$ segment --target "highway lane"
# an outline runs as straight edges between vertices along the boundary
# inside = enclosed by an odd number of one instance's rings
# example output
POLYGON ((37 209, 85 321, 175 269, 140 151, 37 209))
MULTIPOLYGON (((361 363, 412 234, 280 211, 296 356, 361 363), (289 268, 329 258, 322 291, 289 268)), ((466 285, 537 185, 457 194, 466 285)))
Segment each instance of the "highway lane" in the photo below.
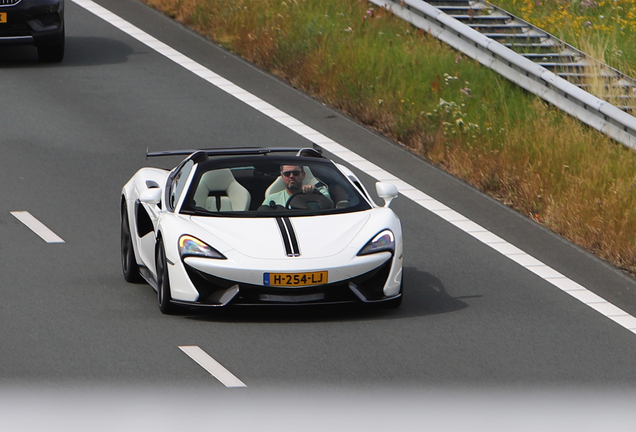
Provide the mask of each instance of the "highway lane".
MULTIPOLYGON (((72 3, 68 4, 68 54, 62 65, 37 65, 34 49, 0 50, 3 106, 0 169, 3 181, 0 204, 1 294, 0 382, 11 385, 72 384, 83 386, 118 384, 205 387, 228 391, 179 350, 179 345, 199 345, 252 389, 386 386, 402 388, 509 386, 634 388, 636 336, 469 236, 401 196, 392 206, 403 220, 406 241, 405 303, 398 311, 380 312, 335 309, 312 311, 261 310, 174 317, 160 315, 150 286, 126 284, 120 273, 118 196, 123 183, 144 164, 143 151, 202 146, 258 145, 297 145, 305 142, 301 137, 190 73, 72 3), (62 244, 46 244, 9 213, 28 210, 66 241, 62 244)), ((99 3, 201 63, 419 188, 633 314, 635 282, 524 218, 337 113, 245 63, 132 0, 113 0, 99 3)), ((368 189, 373 190, 373 180, 359 172, 368 189)), ((168 168, 176 160, 151 161, 168 168)))

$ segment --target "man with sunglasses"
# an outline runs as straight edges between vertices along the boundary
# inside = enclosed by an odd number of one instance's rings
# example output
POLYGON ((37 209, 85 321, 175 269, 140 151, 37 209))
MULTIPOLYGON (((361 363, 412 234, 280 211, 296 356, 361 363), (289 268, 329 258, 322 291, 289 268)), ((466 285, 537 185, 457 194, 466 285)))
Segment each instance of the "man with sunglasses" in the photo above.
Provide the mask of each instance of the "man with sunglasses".
POLYGON ((315 185, 307 184, 302 185, 306 174, 302 166, 290 165, 281 165, 281 176, 286 188, 279 192, 268 195, 262 204, 272 206, 272 202, 276 205, 285 206, 288 200, 294 193, 301 192, 307 194, 317 191, 328 198, 330 198, 327 186, 320 182, 315 185))

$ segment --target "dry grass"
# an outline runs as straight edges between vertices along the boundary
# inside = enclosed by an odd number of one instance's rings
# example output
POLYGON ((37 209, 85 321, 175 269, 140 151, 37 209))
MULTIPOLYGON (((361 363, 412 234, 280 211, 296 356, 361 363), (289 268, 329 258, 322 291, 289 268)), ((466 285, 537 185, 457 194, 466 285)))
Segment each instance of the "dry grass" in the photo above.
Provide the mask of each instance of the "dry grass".
POLYGON ((364 1, 357 0, 142 0, 229 49, 409 147, 424 157, 619 267, 636 272, 636 154, 552 107, 402 21, 364 1))
POLYGON ((599 98, 609 102, 617 106, 636 106, 636 99, 633 92, 628 91, 630 87, 626 87, 621 84, 622 77, 616 75, 614 71, 609 70, 605 65, 607 64, 606 53, 611 51, 609 41, 598 41, 582 40, 579 44, 580 48, 589 56, 585 59, 589 65, 585 71, 587 78, 586 85, 588 86, 587 91, 599 98))
POLYGON ((607 63, 630 76, 635 76, 633 67, 636 63, 636 0, 582 0, 578 1, 562 0, 543 1, 539 0, 494 0, 490 1, 521 18, 553 34, 585 52, 586 45, 590 44, 594 46, 606 46, 607 50, 603 54, 607 63))

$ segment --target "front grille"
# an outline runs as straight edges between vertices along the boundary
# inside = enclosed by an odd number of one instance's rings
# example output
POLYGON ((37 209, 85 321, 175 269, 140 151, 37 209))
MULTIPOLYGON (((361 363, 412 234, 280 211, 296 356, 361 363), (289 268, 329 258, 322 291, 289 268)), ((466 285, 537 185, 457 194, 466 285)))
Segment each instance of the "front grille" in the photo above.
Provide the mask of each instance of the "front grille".
MULTIPOLYGON (((239 283, 239 291, 230 304, 254 305, 261 304, 286 304, 309 303, 333 303, 354 302, 359 301, 348 287, 347 281, 330 284, 310 287, 294 288, 281 288, 239 283)), ((195 269, 185 263, 185 269, 193 284, 199 293, 198 303, 205 304, 214 304, 219 291, 227 289, 236 284, 236 282, 220 278, 195 269)))
POLYGON ((337 283, 312 287, 296 288, 277 288, 240 284, 239 292, 233 300, 232 304, 242 305, 275 304, 281 305, 285 304, 350 303, 359 301, 348 287, 346 282, 339 282, 337 283))
POLYGON ((0 0, 0 7, 5 6, 10 6, 18 4, 21 0, 0 0))

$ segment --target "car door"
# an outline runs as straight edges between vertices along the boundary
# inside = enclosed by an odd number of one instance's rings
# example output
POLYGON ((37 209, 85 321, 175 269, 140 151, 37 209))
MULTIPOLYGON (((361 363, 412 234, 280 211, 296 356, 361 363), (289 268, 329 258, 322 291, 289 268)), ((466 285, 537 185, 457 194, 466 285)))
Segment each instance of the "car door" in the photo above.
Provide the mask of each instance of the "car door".
POLYGON ((138 213, 138 224, 141 224, 143 217, 147 218, 152 227, 146 234, 140 237, 141 246, 140 251, 142 260, 155 275, 155 252, 156 238, 155 227, 157 227, 160 216, 168 216, 173 215, 176 206, 185 190, 187 182, 195 164, 192 160, 186 160, 169 175, 164 190, 162 202, 155 204, 143 204, 143 209, 147 216, 144 216, 138 213))

